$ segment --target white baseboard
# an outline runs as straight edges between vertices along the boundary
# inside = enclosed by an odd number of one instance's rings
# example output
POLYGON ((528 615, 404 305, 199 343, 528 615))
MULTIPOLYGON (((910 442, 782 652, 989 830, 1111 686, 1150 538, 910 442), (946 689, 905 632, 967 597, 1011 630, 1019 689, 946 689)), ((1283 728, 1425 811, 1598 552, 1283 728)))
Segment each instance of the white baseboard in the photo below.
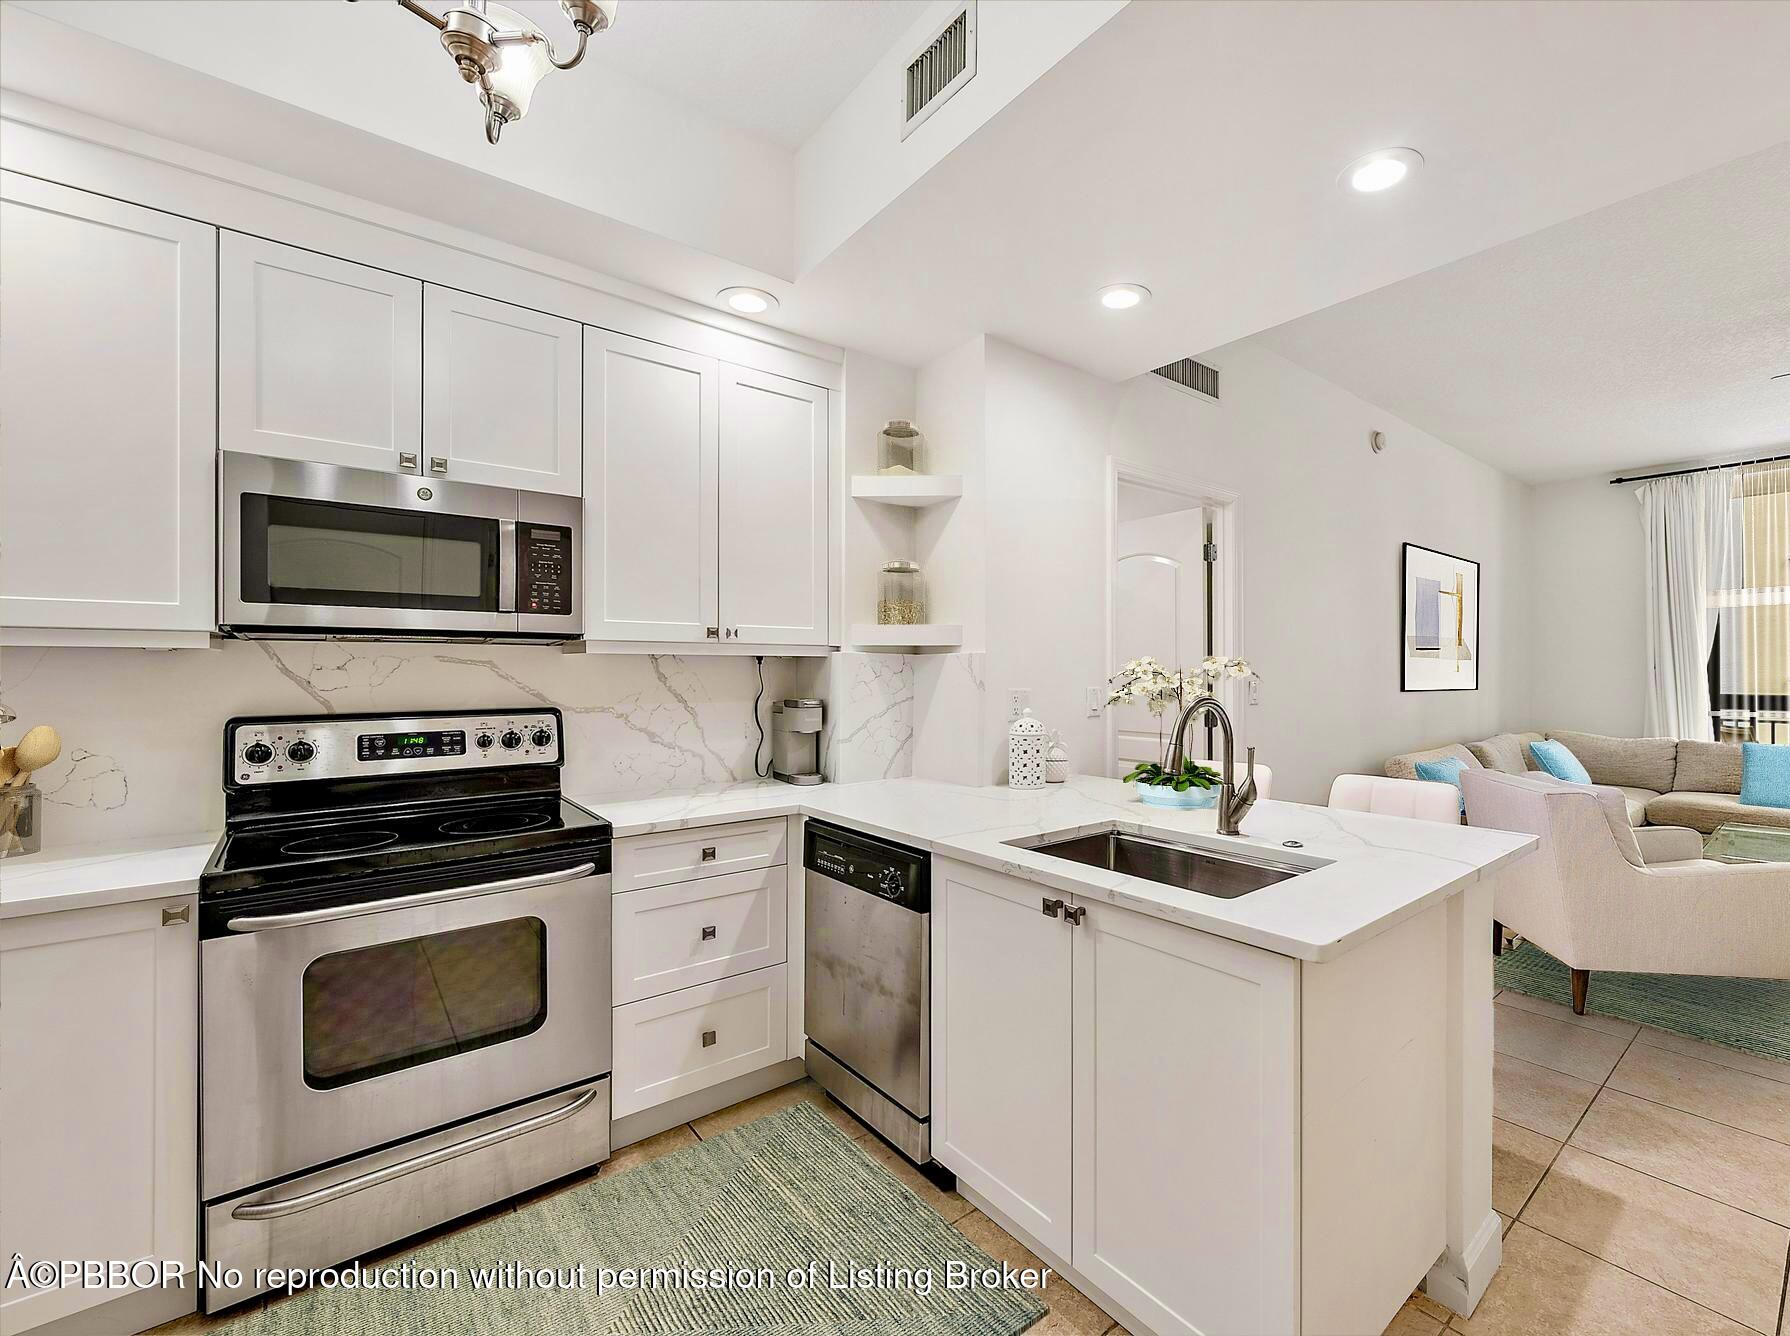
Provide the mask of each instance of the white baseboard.
POLYGON ((1428 1296, 1462 1316, 1471 1316, 1502 1262, 1502 1221, 1495 1211, 1489 1211, 1485 1221, 1462 1258, 1446 1253, 1428 1273, 1421 1287, 1428 1296))

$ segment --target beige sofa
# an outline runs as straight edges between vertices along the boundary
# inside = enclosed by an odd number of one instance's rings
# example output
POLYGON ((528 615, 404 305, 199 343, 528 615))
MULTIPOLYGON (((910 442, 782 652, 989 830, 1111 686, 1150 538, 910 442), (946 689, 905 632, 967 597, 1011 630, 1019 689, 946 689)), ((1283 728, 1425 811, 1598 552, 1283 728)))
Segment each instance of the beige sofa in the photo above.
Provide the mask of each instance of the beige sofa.
POLYGON ((1467 767, 1518 775, 1539 770, 1528 750, 1528 743, 1546 738, 1561 741, 1584 764, 1594 784, 1610 786, 1621 790, 1632 826, 1653 825, 1690 827, 1708 835, 1726 821, 1790 827, 1790 809, 1745 806, 1739 800, 1742 775, 1741 750, 1739 744, 1653 738, 1632 739, 1563 731, 1500 734, 1477 742, 1449 745, 1392 757, 1385 765, 1388 776, 1415 779, 1417 761, 1446 757, 1459 758, 1467 767))

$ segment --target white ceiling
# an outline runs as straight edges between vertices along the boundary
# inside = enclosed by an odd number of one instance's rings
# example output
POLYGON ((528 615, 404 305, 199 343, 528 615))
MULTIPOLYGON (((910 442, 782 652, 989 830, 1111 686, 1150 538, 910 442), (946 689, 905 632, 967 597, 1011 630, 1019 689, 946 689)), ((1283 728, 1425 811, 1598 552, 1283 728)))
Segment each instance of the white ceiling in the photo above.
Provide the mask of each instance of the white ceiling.
MULTIPOLYGON (((389 3, 289 0, 231 4, 170 0, 30 0, 86 34, 37 19, 7 28, 5 83, 22 91, 319 184, 450 222, 709 306, 726 283, 756 283, 780 295, 777 327, 917 365, 984 331, 1115 379, 1216 347, 1781 142, 1790 128, 1790 88, 1780 56, 1790 45, 1790 7, 1735 0, 1622 0, 1596 5, 1134 0, 1061 58, 1043 37, 1050 0, 986 0, 977 80, 905 143, 911 148, 979 105, 990 118, 808 272, 796 274, 794 238, 809 207, 796 190, 795 154, 739 119, 754 98, 787 132, 860 71, 872 30, 895 30, 902 16, 881 4, 731 5, 713 24, 739 22, 789 58, 759 59, 740 30, 707 25, 666 0, 629 0, 598 66, 548 79, 528 117, 491 150, 479 139, 477 106, 421 22, 389 3), (1429 161, 1412 182, 1382 196, 1348 196, 1333 184, 1340 167, 1366 150, 1414 144, 1429 161), (1101 310, 1092 294, 1115 280, 1147 283, 1156 299, 1129 314, 1101 310), (1014 68, 1030 60, 1047 73, 1011 88, 1014 68), (631 23, 643 49, 627 60, 620 42, 631 23), (665 22, 664 51, 640 35, 665 22), (842 56, 821 52, 841 32, 842 56)), ((864 154, 888 153, 889 117, 866 118, 864 154)))
MULTIPOLYGON (((925 8, 926 0, 623 0, 615 26, 591 43, 586 64, 606 72, 616 72, 694 107, 711 117, 793 149, 806 140, 925 8)), ((556 0, 510 0, 509 7, 530 17, 564 49, 572 32, 556 0)), ((448 7, 446 0, 424 0, 438 12, 448 7)))
POLYGON ((1257 341, 1501 470, 1530 481, 1790 447, 1790 377, 1770 379, 1790 370, 1790 143, 1681 181, 1283 325, 1257 337, 1257 341))

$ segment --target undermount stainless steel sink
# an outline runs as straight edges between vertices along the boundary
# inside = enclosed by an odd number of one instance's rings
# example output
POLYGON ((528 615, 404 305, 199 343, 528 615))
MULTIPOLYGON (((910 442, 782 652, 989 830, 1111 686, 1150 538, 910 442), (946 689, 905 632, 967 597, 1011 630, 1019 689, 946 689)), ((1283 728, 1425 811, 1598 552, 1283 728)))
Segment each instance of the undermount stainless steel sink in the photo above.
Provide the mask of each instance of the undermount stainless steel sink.
POLYGON ((1014 846, 1089 866, 1149 880, 1217 898, 1239 898, 1312 869, 1305 866, 1259 857, 1217 853, 1207 848, 1112 830, 1061 838, 1049 835, 1008 842, 1014 846))

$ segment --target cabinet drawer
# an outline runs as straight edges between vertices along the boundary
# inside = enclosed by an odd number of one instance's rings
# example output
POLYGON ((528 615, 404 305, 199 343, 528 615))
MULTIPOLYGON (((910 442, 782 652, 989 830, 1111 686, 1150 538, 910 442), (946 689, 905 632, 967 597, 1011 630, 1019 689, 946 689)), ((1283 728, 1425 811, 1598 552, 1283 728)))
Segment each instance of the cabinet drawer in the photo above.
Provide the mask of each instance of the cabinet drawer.
POLYGON ((787 871, 781 866, 643 889, 612 896, 615 1003, 628 1003, 783 963, 787 952, 787 871))
POLYGON ((697 878, 729 874, 786 864, 788 819, 780 818, 629 837, 616 841, 614 848, 614 891, 619 893, 697 878))
POLYGON ((773 1064, 789 1057, 786 964, 769 968, 614 1008, 614 1116, 619 1118, 773 1064))

